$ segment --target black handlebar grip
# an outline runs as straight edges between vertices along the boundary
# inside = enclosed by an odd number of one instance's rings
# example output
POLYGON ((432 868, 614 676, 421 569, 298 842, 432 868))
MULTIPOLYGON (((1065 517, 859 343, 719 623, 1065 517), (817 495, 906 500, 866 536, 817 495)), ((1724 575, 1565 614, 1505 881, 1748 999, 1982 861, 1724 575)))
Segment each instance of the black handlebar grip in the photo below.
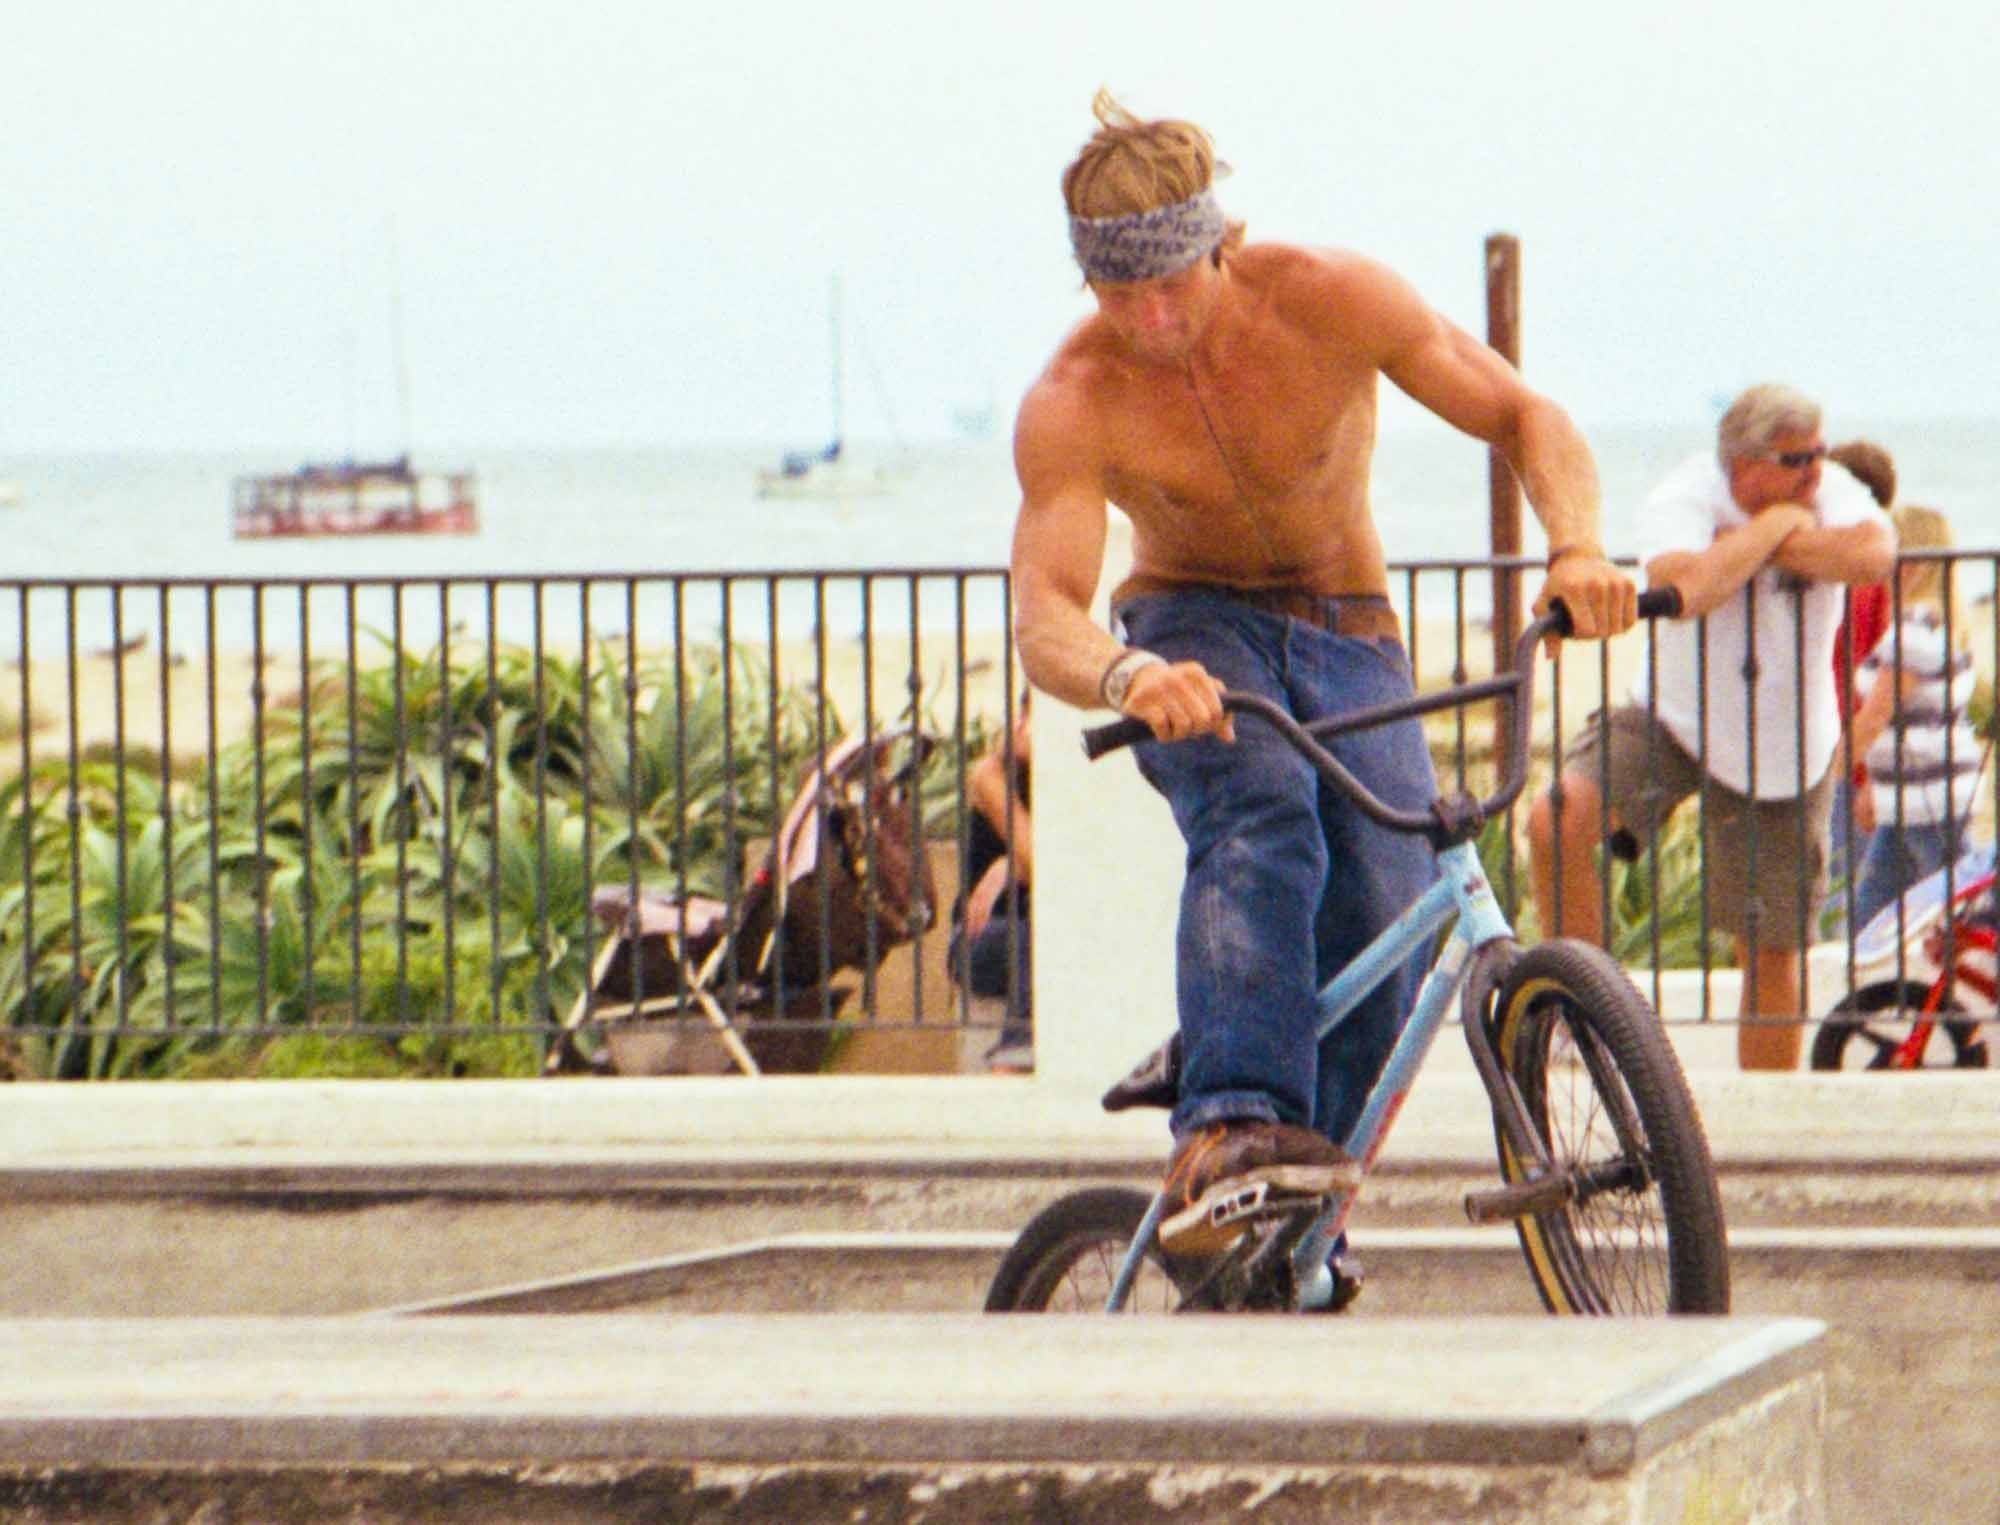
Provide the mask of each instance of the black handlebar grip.
MULTIPOLYGON (((1640 619, 1675 618, 1682 612, 1683 602, 1680 591, 1676 585, 1666 584, 1640 592, 1637 601, 1637 614, 1640 619)), ((1551 601, 1549 616, 1551 633, 1566 639, 1574 634, 1573 616, 1561 599, 1551 601)))
POLYGON ((1084 730, 1083 735, 1084 752, 1088 759, 1095 760, 1109 753, 1148 738, 1153 734, 1150 727, 1143 721, 1128 717, 1084 730))
POLYGON ((1637 603, 1637 611, 1640 618, 1647 619, 1663 618, 1670 619, 1679 617, 1683 609, 1683 601, 1680 589, 1672 584, 1665 584, 1658 587, 1650 588, 1640 594, 1637 603))

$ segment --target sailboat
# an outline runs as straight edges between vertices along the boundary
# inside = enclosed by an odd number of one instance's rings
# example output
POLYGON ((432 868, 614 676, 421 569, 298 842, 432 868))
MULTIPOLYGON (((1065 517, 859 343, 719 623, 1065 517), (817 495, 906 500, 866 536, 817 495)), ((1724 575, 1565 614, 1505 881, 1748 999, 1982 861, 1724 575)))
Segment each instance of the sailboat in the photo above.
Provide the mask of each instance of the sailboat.
MULTIPOLYGON (((291 473, 238 477, 233 485, 232 530, 236 538, 397 534, 474 534, 480 529, 475 478, 471 472, 432 473, 414 470, 407 449, 392 459, 361 460, 352 455, 335 462, 308 463, 291 473)), ((391 329, 402 432, 406 441, 412 432, 409 374, 404 352, 399 273, 391 273, 391 329)), ((399 272, 393 226, 391 230, 391 272, 399 272)))
POLYGON ((883 466, 860 467, 847 458, 844 431, 845 394, 844 341, 840 279, 836 274, 829 282, 832 430, 830 442, 818 450, 787 451, 776 468, 761 468, 757 474, 757 495, 764 498, 841 499, 885 494, 893 489, 893 479, 883 466))

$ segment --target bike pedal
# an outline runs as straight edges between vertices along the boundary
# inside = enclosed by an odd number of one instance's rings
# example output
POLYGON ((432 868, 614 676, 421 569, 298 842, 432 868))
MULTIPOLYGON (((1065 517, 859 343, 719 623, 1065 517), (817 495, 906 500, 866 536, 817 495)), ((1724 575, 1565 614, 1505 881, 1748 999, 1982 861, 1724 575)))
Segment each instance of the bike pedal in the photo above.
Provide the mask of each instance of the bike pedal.
POLYGON ((1270 1186, 1268 1182, 1258 1181, 1247 1184, 1210 1205, 1206 1218, 1212 1226, 1218 1228, 1226 1227, 1236 1222, 1252 1219, 1261 1214, 1270 1198, 1270 1186))
POLYGON ((1282 1189, 1283 1184, 1261 1179, 1242 1182, 1221 1194, 1211 1193, 1161 1224, 1161 1244, 1170 1253, 1214 1254, 1230 1247, 1257 1221, 1315 1211, 1330 1199, 1327 1193, 1306 1193, 1282 1189))

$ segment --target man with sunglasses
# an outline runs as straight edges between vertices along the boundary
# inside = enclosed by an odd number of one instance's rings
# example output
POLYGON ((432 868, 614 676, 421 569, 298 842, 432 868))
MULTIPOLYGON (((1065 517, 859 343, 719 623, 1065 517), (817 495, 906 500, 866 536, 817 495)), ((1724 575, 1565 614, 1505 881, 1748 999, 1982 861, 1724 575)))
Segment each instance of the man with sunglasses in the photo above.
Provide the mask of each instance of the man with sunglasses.
POLYGON ((1710 925, 1735 933, 1745 979, 1737 1048, 1744 1069, 1795 1069, 1804 1033, 1799 955, 1821 895, 1841 723, 1834 686, 1824 680, 1842 623, 1844 585, 1882 580, 1895 562, 1894 530, 1867 490, 1844 469, 1826 470, 1819 406, 1791 388, 1762 384, 1737 397, 1720 422, 1716 449, 1684 461, 1651 494, 1642 517, 1642 558, 1650 584, 1679 587, 1685 615, 1660 629, 1652 692, 1643 674, 1628 705, 1593 719, 1566 757, 1559 785, 1537 801, 1529 819, 1535 895, 1545 930, 1602 940, 1596 846, 1635 858, 1681 802, 1700 789, 1710 925))

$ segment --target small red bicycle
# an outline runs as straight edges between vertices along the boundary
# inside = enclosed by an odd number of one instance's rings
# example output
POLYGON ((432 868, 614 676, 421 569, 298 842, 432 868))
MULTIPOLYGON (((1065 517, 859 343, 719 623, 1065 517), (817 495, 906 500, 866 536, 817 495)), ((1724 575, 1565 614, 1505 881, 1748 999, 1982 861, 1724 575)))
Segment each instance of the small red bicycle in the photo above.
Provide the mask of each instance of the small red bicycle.
POLYGON ((1941 870, 1909 889, 1898 904, 1883 908, 1856 937, 1853 951, 1857 968, 1880 966, 1881 977, 1859 987, 1823 1017, 1809 1058, 1813 1070, 1911 1070, 1925 1068, 1986 1068, 1990 1054, 1979 1025, 2000 1015, 2000 924, 1995 915, 1995 853, 1991 846, 1971 850, 1948 872, 1941 870))

